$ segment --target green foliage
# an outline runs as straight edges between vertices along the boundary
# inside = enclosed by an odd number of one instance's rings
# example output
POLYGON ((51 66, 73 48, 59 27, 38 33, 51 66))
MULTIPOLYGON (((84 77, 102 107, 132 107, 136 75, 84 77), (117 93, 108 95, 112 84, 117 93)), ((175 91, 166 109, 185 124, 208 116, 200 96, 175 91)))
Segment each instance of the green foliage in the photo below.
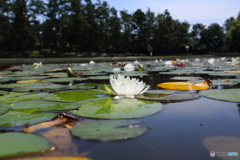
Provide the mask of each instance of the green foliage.
POLYGON ((120 18, 115 8, 110 6, 106 1, 98 1, 94 4, 89 0, 82 1, 76 0, 49 0, 45 2, 40 0, 33 0, 29 1, 21 0, 14 0, 12 1, 3 1, 1 4, 0 17, 1 21, 0 28, 0 46, 1 56, 9 57, 10 56, 22 57, 33 56, 57 57, 65 55, 63 53, 71 52, 77 55, 81 52, 90 53, 96 52, 105 53, 110 56, 113 53, 136 53, 149 55, 150 51, 157 55, 161 54, 164 55, 171 53, 177 54, 194 53, 205 53, 221 51, 239 51, 239 17, 235 20, 231 17, 227 19, 223 27, 215 23, 211 24, 207 29, 204 25, 198 23, 194 25, 189 33, 190 24, 187 22, 181 22, 173 18, 168 10, 156 15, 149 9, 145 12, 139 9, 130 14, 125 10, 120 11, 120 18), (185 46, 190 46, 189 51, 185 49, 185 46))

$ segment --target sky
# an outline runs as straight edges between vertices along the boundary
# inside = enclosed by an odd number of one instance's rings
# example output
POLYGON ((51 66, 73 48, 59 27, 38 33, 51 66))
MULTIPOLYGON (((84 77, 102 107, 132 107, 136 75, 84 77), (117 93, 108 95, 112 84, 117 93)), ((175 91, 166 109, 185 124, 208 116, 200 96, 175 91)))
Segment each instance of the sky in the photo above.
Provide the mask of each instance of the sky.
MULTIPOLYGON (((192 25, 197 23, 201 23, 207 26, 213 23, 217 23, 222 26, 227 19, 232 17, 236 18, 240 10, 240 0, 100 0, 108 2, 109 6, 114 8, 118 11, 126 10, 130 13, 134 13, 137 9, 141 9, 145 13, 150 7, 150 11, 154 12, 155 15, 164 13, 166 9, 169 11, 173 19, 177 19, 182 22, 186 21, 192 25)), ((92 0, 93 4, 97 2, 97 0, 92 0)))

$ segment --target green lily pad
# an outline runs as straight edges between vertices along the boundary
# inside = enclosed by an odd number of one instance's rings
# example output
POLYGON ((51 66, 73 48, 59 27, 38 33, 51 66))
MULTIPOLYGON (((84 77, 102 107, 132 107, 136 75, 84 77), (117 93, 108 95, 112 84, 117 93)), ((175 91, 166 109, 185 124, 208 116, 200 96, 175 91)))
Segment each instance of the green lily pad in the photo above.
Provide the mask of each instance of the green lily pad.
POLYGON ((180 92, 181 92, 183 91, 175 90, 148 90, 144 93, 147 94, 157 94, 168 95, 180 92))
POLYGON ((213 72, 215 73, 211 73, 208 75, 215 76, 240 76, 240 73, 231 73, 217 72, 213 72))
POLYGON ((0 105, 1 106, 6 106, 12 109, 13 110, 17 110, 22 111, 20 110, 25 110, 29 112, 36 111, 56 111, 61 110, 59 111, 66 110, 77 109, 81 106, 77 103, 63 103, 47 101, 23 101, 25 102, 20 102, 4 104, 0 105))
POLYGON ((187 92, 182 92, 184 93, 172 94, 173 95, 164 96, 157 94, 151 94, 147 93, 142 95, 134 96, 138 99, 149 100, 153 100, 163 102, 174 102, 190 100, 195 99, 200 97, 200 95, 195 93, 187 92))
POLYGON ((240 89, 212 89, 208 90, 200 91, 200 94, 206 97, 219 100, 234 102, 240 102, 240 89))
POLYGON ((6 113, 10 110, 10 108, 6 106, 0 106, 0 116, 6 113))
POLYGON ((97 76, 93 77, 88 77, 89 80, 109 80, 110 78, 110 76, 97 76))
POLYGON ((67 79, 68 76, 66 72, 60 72, 56 73, 51 73, 45 74, 51 77, 66 77, 67 79))
POLYGON ((47 93, 42 93, 32 94, 20 93, 12 92, 8 94, 3 96, 0 96, 0 103, 7 103, 18 102, 25 101, 40 100, 42 95, 49 94, 47 93))
POLYGON ((9 78, 6 78, 0 77, 0 82, 5 82, 9 81, 9 78))
POLYGON ((67 77, 65 78, 53 78, 44 80, 44 81, 49 82, 66 82, 79 81, 83 81, 88 79, 86 78, 72 77, 67 77))
POLYGON ((1 141, 0 146, 1 150, 0 151, 0 157, 4 157, 8 156, 19 155, 29 153, 39 152, 47 150, 51 149, 50 148, 50 147, 47 140, 44 138, 40 136, 28 133, 13 133, 9 132, 11 133, 0 133, 0 137, 1 141))
POLYGON ((71 130, 72 134, 75 136, 85 139, 94 140, 105 141, 118 140, 122 140, 136 137, 145 133, 148 128, 146 127, 136 128, 132 127, 131 129, 132 124, 139 123, 139 121, 131 120, 84 120, 84 121, 77 123, 71 130), (128 127, 121 127, 126 125, 131 125, 127 128, 128 127))
POLYGON ((58 84, 50 83, 35 83, 37 84, 33 84, 26 86, 15 88, 14 87, 13 91, 18 92, 26 92, 34 90, 46 90, 50 91, 66 88, 66 87, 67 86, 58 84))
POLYGON ((159 74, 168 75, 189 75, 194 73, 194 71, 186 70, 173 70, 175 71, 163 72, 159 72, 159 74))
POLYGON ((78 110, 74 110, 70 111, 72 113, 79 116, 85 117, 96 118, 115 119, 136 118, 148 116, 158 112, 162 110, 163 108, 162 104, 158 102, 152 101, 144 101, 142 100, 125 98, 120 100, 116 100, 111 97, 103 97, 105 98, 100 98, 98 99, 80 102, 81 106, 78 110))
POLYGON ((91 72, 85 72, 84 71, 83 76, 102 76, 107 75, 107 73, 103 73, 91 72))
POLYGON ((97 94, 105 94, 107 93, 103 90, 69 90, 71 91, 67 91, 57 92, 42 96, 43 99, 52 101, 69 102, 77 102, 85 100, 98 98, 101 96, 97 94))
MULTIPOLYGON (((217 85, 234 85, 240 83, 240 79, 220 79, 216 80, 212 80, 212 85, 216 86, 217 85)), ((201 80, 192 80, 187 82, 194 83, 200 83, 203 81, 201 80)))
POLYGON ((67 88, 68 89, 91 89, 95 87, 93 86, 86 86, 82 83, 79 84, 73 85, 72 85, 67 88))
POLYGON ((8 94, 10 92, 4 91, 0 91, 0 96, 2 96, 8 94))
POLYGON ((182 76, 177 76, 179 77, 174 77, 169 79, 176 80, 198 80, 203 78, 201 77, 196 77, 182 76))
POLYGON ((8 111, 8 112, 0 116, 0 127, 6 127, 21 126, 30 125, 42 122, 53 119, 54 118, 58 115, 58 113, 54 113, 40 112, 35 112, 31 113, 25 112, 15 111, 11 110, 13 111, 8 111))
POLYGON ((32 83, 8 83, 10 84, 6 84, 0 85, 1 88, 14 88, 28 86, 34 84, 32 83))
POLYGON ((10 78, 10 80, 14 81, 21 80, 25 80, 38 79, 45 79, 50 77, 46 76, 31 76, 27 75, 29 76, 18 77, 10 78))

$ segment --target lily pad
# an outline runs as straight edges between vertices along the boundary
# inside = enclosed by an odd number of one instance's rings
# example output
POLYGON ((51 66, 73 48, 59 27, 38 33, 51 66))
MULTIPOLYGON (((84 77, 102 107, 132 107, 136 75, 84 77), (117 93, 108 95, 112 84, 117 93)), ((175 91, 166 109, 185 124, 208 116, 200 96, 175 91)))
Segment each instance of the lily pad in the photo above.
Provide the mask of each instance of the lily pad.
POLYGON ((14 110, 10 111, 9 111, 3 115, 0 116, 0 127, 5 127, 22 126, 29 125, 38 123, 53 119, 55 117, 59 114, 58 113, 54 113, 40 112, 26 113, 28 112, 12 111, 14 110))
MULTIPOLYGON (((216 86, 217 85, 234 85, 238 83, 240 83, 240 79, 219 79, 217 80, 212 80, 212 85, 216 86)), ((192 80, 190 81, 187 82, 194 83, 199 83, 203 80, 192 80)))
POLYGON ((21 80, 25 80, 38 79, 45 79, 50 77, 46 76, 31 76, 27 75, 29 76, 18 77, 10 78, 10 80, 14 81, 21 80))
POLYGON ((0 82, 5 82, 9 81, 9 78, 6 78, 0 77, 0 82))
POLYGON ((0 116, 4 114, 10 110, 10 108, 6 106, 0 106, 0 116))
POLYGON ((194 73, 194 71, 186 70, 173 70, 175 71, 163 72, 159 72, 159 74, 168 75, 189 75, 194 73))
POLYGON ((8 94, 10 92, 4 91, 0 91, 0 96, 2 96, 8 94))
POLYGON ((0 105, 1 106, 6 106, 14 110, 20 110, 18 111, 24 110, 25 112, 25 110, 29 112, 32 111, 56 111, 61 110, 59 111, 66 110, 77 109, 81 106, 77 103, 63 103, 47 101, 23 101, 25 102, 20 102, 5 104, 0 105))
POLYGON ((86 78, 72 77, 67 77, 65 78, 53 78, 44 80, 44 81, 49 82, 66 82, 79 81, 83 81, 88 79, 86 78))
POLYGON ((50 147, 47 140, 44 138, 40 136, 32 134, 26 133, 13 133, 9 132, 11 133, 0 133, 0 137, 1 141, 0 146, 1 150, 0 151, 0 157, 3 157, 17 155, 29 153, 39 152, 47 150, 51 149, 50 148, 50 147))
POLYGON ((28 86, 34 84, 32 83, 11 83, 7 84, 4 84, 0 86, 2 88, 14 88, 28 86))
POLYGON ((201 77, 196 77, 182 76, 177 76, 179 77, 174 77, 169 79, 176 80, 198 80, 203 78, 201 77))
POLYGON ((240 76, 240 73, 232 73, 218 72, 213 72, 215 73, 211 73, 208 75, 215 76, 240 76))
POLYGON ((133 125, 131 124, 139 123, 139 121, 131 120, 84 120, 84 121, 77 123, 71 130, 72 134, 75 136, 85 139, 94 140, 105 141, 118 140, 122 140, 130 138, 133 138, 143 134, 149 128, 145 127, 138 128, 124 127, 121 126, 131 125, 129 126, 133 125))
POLYGON ((34 90, 46 90, 51 91, 60 89, 65 88, 67 87, 64 85, 57 84, 51 83, 38 83, 36 84, 32 84, 30 85, 17 88, 14 88, 13 91, 18 92, 26 92, 34 90))
POLYGON ((138 99, 149 100, 153 100, 163 102, 176 102, 190 100, 195 99, 200 97, 200 95, 195 93, 187 92, 182 92, 184 93, 179 93, 166 96, 164 94, 164 96, 160 94, 153 94, 145 93, 142 95, 134 96, 138 99))
POLYGON ((111 97, 103 97, 105 98, 100 98, 98 99, 81 102, 80 101, 81 107, 77 110, 75 110, 69 111, 76 115, 84 117, 96 118, 115 119, 136 118, 148 116, 158 112, 162 110, 163 108, 162 104, 158 102, 152 101, 144 101, 142 100, 125 98, 120 100, 116 100, 111 97))
POLYGON ((234 102, 240 102, 240 89, 209 89, 211 90, 200 91, 200 94, 206 97, 219 100, 234 102))
POLYGON ((42 95, 49 94, 47 93, 42 93, 32 94, 20 93, 12 92, 8 94, 3 96, 0 96, 0 103, 7 103, 18 102, 25 101, 40 100, 42 95))
POLYGON ((110 78, 110 76, 97 76, 93 77, 88 77, 89 80, 109 80, 110 78))
POLYGON ((70 90, 72 91, 67 91, 57 92, 42 96, 43 99, 52 101, 69 102, 77 102, 85 100, 98 98, 101 96, 97 94, 105 94, 107 93, 103 90, 70 90))

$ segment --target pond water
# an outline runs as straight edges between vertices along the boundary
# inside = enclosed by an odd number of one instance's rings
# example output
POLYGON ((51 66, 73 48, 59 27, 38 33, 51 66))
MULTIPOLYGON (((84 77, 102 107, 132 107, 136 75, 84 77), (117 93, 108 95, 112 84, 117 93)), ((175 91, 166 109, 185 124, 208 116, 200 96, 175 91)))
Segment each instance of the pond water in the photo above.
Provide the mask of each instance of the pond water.
MULTIPOLYGON (((96 160, 172 160, 188 160, 233 159, 239 159, 240 154, 240 102, 231 102, 213 99, 202 96, 192 100, 169 103, 162 103, 163 107, 161 111, 149 116, 134 119, 142 122, 137 124, 145 127, 149 127, 145 133, 137 137, 123 140, 111 141, 107 141, 85 140, 72 135, 68 128, 62 126, 61 124, 50 127, 37 130, 33 133, 46 137, 49 140, 51 145, 57 148, 51 152, 31 154, 25 157, 36 157, 40 156, 44 157, 55 156, 84 156, 96 160), (230 157, 225 155, 212 157, 210 155, 211 150, 218 154, 228 152, 237 152, 239 155, 230 157)), ((171 82, 178 81, 171 78, 182 75, 165 75, 149 71, 147 75, 138 77, 146 83, 151 86, 150 90, 158 90, 157 84, 164 82, 171 82)), ((214 79, 240 79, 240 75, 230 75, 220 76, 205 74, 186 74, 190 76, 214 79)), ((0 127, 0 131, 22 131, 26 126, 8 127, 0 127)), ((239 82, 233 85, 214 85, 213 88, 223 89, 240 88, 239 82)), ((109 84, 109 80, 87 80, 80 82, 75 82, 75 84, 84 83, 101 83, 109 84)), ((68 111, 64 111, 69 115, 82 119, 86 119, 75 115, 68 111)), ((161 65, 155 64, 144 71, 149 70, 161 65)), ((177 67, 176 71, 180 72, 185 67, 177 67)), ((67 82, 53 82, 56 84, 70 84, 67 82)), ((12 83, 13 81, 2 82, 2 85, 12 83)), ((79 64, 69 64, 70 67, 79 66, 79 64)), ((9 90, 1 86, 1 90, 9 90)), ((57 67, 66 67, 64 64, 57 67)), ((189 72, 195 69, 191 69, 186 72, 189 72)), ((219 68, 217 65, 213 67, 219 68)), ((3 78, 8 76, 2 76, 3 78)))

